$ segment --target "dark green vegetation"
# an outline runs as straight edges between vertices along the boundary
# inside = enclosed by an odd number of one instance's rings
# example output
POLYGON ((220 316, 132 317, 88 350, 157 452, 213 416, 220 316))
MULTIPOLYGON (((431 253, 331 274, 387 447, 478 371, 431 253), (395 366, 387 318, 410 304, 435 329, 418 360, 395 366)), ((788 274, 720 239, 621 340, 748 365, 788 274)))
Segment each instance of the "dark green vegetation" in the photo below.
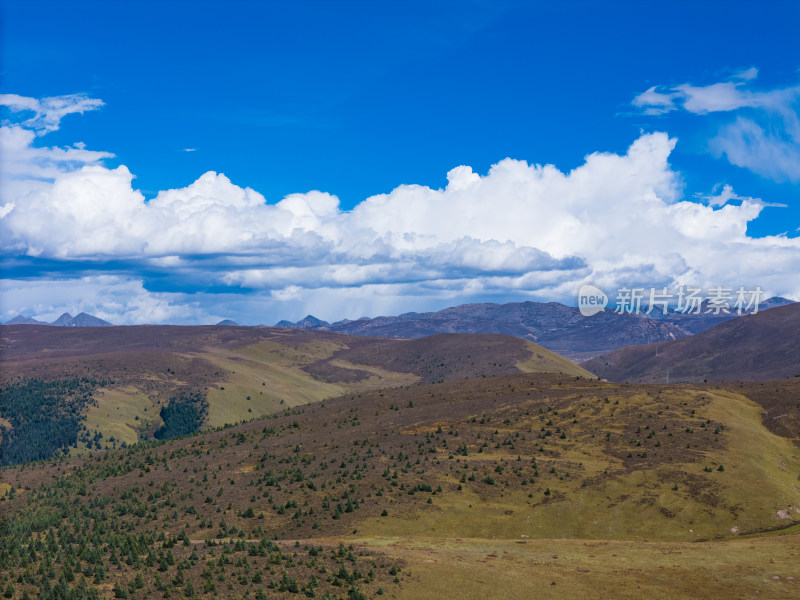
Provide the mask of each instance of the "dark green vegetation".
MULTIPOLYGON (((39 598, 43 600, 76 600, 102 598, 160 598, 239 597, 246 595, 258 599, 279 597, 338 598, 362 599, 367 597, 363 590, 380 595, 382 590, 375 582, 382 579, 390 585, 400 581, 401 565, 342 544, 332 547, 310 544, 275 542, 265 536, 250 541, 239 537, 221 541, 208 540, 202 544, 188 539, 185 529, 172 537, 163 532, 137 533, 128 527, 116 527, 112 519, 115 514, 125 516, 137 493, 122 495, 128 501, 120 507, 114 502, 110 511, 106 509, 110 498, 101 498, 77 511, 62 507, 61 512, 69 512, 69 523, 65 524, 52 512, 44 510, 25 518, 13 518, 0 522, 0 536, 3 541, 0 557, 3 598, 39 598)), ((159 499, 171 490, 164 488, 149 492, 150 498, 159 499)), ((52 489, 42 488, 38 494, 53 494, 52 489)))
POLYGON ((86 377, 44 381, 36 378, 14 380, 0 388, 0 414, 10 423, 11 427, 0 427, 0 464, 5 465, 35 461, 47 458, 76 444, 80 433, 85 430, 82 420, 82 413, 92 400, 92 392, 99 382, 86 377))
POLYGON ((164 424, 154 432, 154 437, 159 440, 163 440, 190 434, 199 430, 203 423, 207 410, 207 401, 202 393, 197 393, 179 396, 170 398, 169 403, 161 408, 160 416, 164 424))

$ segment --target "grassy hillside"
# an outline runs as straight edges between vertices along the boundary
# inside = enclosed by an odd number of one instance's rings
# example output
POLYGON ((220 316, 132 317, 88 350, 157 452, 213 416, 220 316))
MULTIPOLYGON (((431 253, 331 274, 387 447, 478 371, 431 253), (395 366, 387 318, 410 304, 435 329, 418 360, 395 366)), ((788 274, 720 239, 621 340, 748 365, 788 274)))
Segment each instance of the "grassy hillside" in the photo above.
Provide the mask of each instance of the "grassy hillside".
MULTIPOLYGON (((346 393, 424 382, 460 380, 466 378, 525 372, 557 372, 591 377, 590 373, 571 362, 530 342, 502 335, 442 335, 416 340, 393 340, 284 329, 241 327, 160 327, 65 328, 18 326, 0 328, 0 354, 3 384, 10 385, 16 378, 57 382, 89 376, 94 382, 85 403, 75 407, 66 395, 51 413, 52 426, 65 415, 84 415, 64 438, 72 454, 151 439, 163 424, 161 410, 173 399, 202 396, 202 428, 237 423, 346 393)), ((0 416, 8 411, 0 405, 0 416)), ((48 448, 48 457, 57 447, 48 448)))
POLYGON ((484 598, 502 591, 502 597, 659 597, 796 598, 800 539, 800 450, 793 439, 777 435, 762 425, 762 407, 736 390, 711 386, 624 385, 553 374, 519 374, 349 392, 344 397, 283 409, 279 414, 238 426, 183 439, 63 459, 55 463, 0 471, 0 482, 14 488, 14 497, 0 501, 0 588, 13 582, 17 596, 65 581, 73 588, 82 582, 109 598, 115 586, 130 597, 297 597, 291 588, 321 597, 484 598), (35 573, 42 567, 54 577, 24 577, 26 569, 35 573), (63 548, 82 539, 85 550, 69 553, 63 548), (31 558, 31 538, 44 541, 31 558))
POLYGON ((546 349, 532 342, 526 342, 527 347, 531 354, 529 358, 516 363, 516 367, 520 370, 526 373, 561 373, 567 375, 572 375, 592 379, 596 376, 582 367, 574 363, 570 362, 565 364, 564 357, 546 349))
POLYGON ((689 599, 704 598, 761 598, 784 599, 795 598, 798 591, 797 556, 800 551, 800 536, 789 535, 780 537, 739 539, 708 543, 633 541, 538 540, 410 538, 357 539, 354 546, 370 551, 380 551, 387 560, 402 560, 409 575, 396 597, 482 600, 489 597, 523 600, 531 598, 551 599, 598 598, 608 599, 627 598, 689 599))

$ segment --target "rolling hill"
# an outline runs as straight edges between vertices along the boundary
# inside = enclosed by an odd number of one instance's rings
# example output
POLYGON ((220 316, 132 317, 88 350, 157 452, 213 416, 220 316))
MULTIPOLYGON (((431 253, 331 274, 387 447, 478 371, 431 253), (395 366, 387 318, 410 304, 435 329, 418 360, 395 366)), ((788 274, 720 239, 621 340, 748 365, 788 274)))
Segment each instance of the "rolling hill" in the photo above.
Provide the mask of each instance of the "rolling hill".
POLYGON ((407 385, 528 372, 553 372, 590 378, 595 376, 564 358, 527 341, 508 336, 482 334, 458 336, 444 335, 415 340, 382 339, 325 332, 231 326, 141 326, 100 328, 17 325, 0 327, 0 417, 6 417, 23 398, 29 398, 25 414, 16 412, 0 446, 0 463, 8 462, 10 456, 43 458, 62 448, 77 452, 151 439, 159 432, 186 432, 231 424, 343 394, 398 385, 407 385), (56 423, 62 428, 54 435, 56 423))
POLYGON ((583 366, 605 379, 616 381, 647 382, 676 382, 761 380, 791 377, 800 374, 800 304, 795 303, 727 321, 696 335, 675 341, 623 348, 585 362, 583 366))

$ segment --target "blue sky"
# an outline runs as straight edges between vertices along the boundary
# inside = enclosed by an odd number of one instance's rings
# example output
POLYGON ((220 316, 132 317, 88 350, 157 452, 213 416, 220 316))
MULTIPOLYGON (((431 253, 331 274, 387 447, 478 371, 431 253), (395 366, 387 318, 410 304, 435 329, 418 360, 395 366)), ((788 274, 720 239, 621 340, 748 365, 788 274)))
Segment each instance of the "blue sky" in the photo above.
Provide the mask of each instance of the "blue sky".
POLYGON ((800 6, 795 2, 357 2, 0 2, 2 21, 3 152, 0 209, 4 254, 0 321, 21 313, 47 318, 86 309, 116 322, 211 322, 218 317, 253 324, 313 314, 329 319, 435 309, 468 301, 555 300, 574 303, 574 290, 585 280, 605 285, 745 285, 800 299, 800 124, 800 51, 796 42, 800 6))

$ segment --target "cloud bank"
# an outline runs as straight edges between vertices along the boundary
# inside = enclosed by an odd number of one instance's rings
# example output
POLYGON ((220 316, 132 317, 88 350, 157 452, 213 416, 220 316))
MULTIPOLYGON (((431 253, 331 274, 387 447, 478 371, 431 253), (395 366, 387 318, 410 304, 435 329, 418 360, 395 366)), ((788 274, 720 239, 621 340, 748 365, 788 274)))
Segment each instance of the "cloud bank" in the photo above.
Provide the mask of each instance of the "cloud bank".
MULTIPOLYGON (((451 169, 444 189, 409 184, 365 199, 351 211, 342 210, 337 197, 320 191, 293 194, 273 203, 254 190, 232 183, 223 173, 207 172, 184 188, 161 191, 148 202, 135 187, 128 167, 107 168, 102 162, 112 154, 87 150, 81 143, 65 148, 40 146, 36 141, 57 127, 64 115, 100 108, 102 102, 78 95, 38 100, 5 94, 0 99, 12 117, 0 127, 1 175, 0 227, 6 266, 17 265, 0 285, 0 315, 6 319, 19 312, 44 318, 85 310, 117 323, 166 322, 209 322, 226 317, 252 324, 301 317, 310 311, 326 320, 419 310, 478 300, 540 299, 570 301, 585 280, 612 290, 620 285, 664 286, 679 284, 760 286, 771 293, 800 297, 795 275, 800 269, 800 240, 783 236, 748 238, 747 226, 766 206, 760 199, 736 195, 732 188, 701 201, 683 200, 680 175, 668 164, 676 140, 661 132, 643 134, 622 154, 595 152, 571 172, 506 158, 481 175, 464 165, 451 169)), ((636 100, 645 110, 733 110, 744 103, 766 105, 740 90, 750 75, 717 90, 651 89, 636 100)))

